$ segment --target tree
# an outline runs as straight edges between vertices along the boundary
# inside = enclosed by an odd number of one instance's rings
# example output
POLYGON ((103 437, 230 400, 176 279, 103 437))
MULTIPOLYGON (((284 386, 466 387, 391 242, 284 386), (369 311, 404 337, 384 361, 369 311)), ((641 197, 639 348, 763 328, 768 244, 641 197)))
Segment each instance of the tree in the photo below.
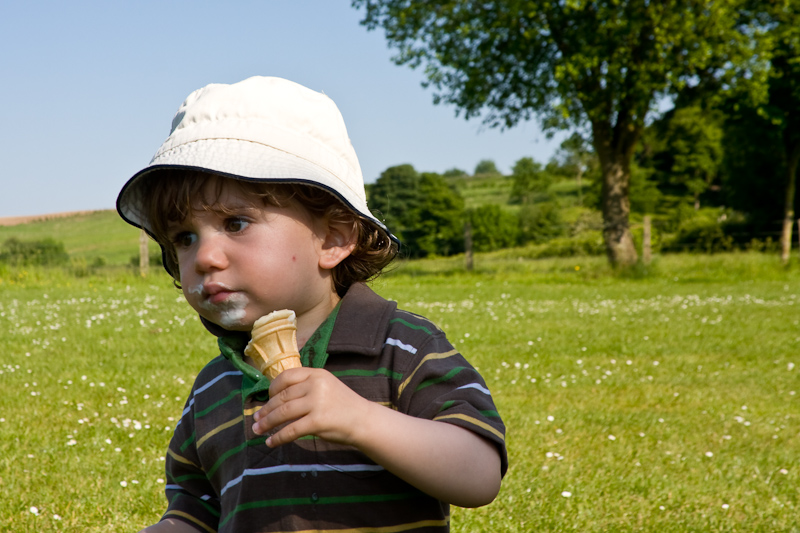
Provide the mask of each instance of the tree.
POLYGON ((474 175, 500 175, 500 173, 496 166, 495 161, 488 159, 483 160, 479 161, 474 170, 474 175))
POLYGON ((456 190, 440 175, 433 173, 418 173, 412 165, 407 164, 387 168, 375 183, 367 187, 369 205, 379 218, 383 219, 389 229, 401 240, 403 253, 410 257, 423 257, 434 254, 449 255, 463 251, 464 200, 456 190))
POLYGON ((592 143, 602 170, 603 234, 609 259, 613 265, 631 265, 637 258, 629 226, 629 193, 630 167, 634 149, 641 136, 647 115, 665 98, 711 77, 727 88, 746 79, 752 95, 764 86, 766 56, 760 48, 762 27, 743 25, 736 12, 745 0, 552 0, 548 1, 436 0, 415 3, 407 0, 352 0, 353 7, 366 9, 362 22, 368 29, 383 28, 388 42, 399 50, 393 61, 413 67, 424 65, 427 80, 423 85, 435 87, 434 102, 454 105, 467 118, 482 116, 489 126, 510 127, 537 114, 545 131, 586 127, 591 131, 592 143))
POLYGON ((467 172, 463 170, 456 167, 454 167, 445 171, 442 175, 445 177, 453 177, 457 178, 459 177, 466 176, 467 172))
POLYGON ((12 236, 0 245, 0 263, 16 266, 50 266, 63 265, 69 262, 69 256, 64 247, 63 243, 50 238, 34 241, 22 241, 12 236))
POLYGON ((695 210, 699 209, 701 195, 720 179, 724 154, 723 139, 723 129, 724 117, 721 110, 703 107, 696 103, 680 104, 646 129, 643 139, 643 152, 637 158, 645 167, 651 166, 662 191, 681 197, 689 196, 694 204, 695 210))
POLYGON ((411 241, 410 245, 416 250, 418 255, 423 257, 436 254, 441 255, 450 255, 463 252, 464 248, 464 200, 454 187, 450 186, 443 177, 435 173, 421 173, 419 187, 420 193, 420 205, 418 205, 416 226, 409 236, 411 241))
POLYGON ((596 163, 597 158, 590 146, 580 133, 574 133, 563 141, 553 158, 548 164, 546 168, 552 172, 569 177, 574 177, 576 181, 578 194, 578 204, 583 206, 583 187, 582 180, 584 176, 596 163))
POLYGON ((760 110, 767 117, 781 134, 784 159, 785 163, 783 217, 781 238, 782 260, 787 265, 791 246, 792 227, 795 213, 796 179, 800 162, 800 58, 800 3, 796 0, 777 0, 769 2, 755 2, 756 9, 763 10, 759 18, 765 26, 769 27, 774 38, 769 85, 769 99, 767 105, 760 110))
POLYGON ((471 210, 467 214, 472 230, 473 247, 475 251, 486 252, 513 246, 517 243, 520 229, 518 219, 514 214, 504 210, 497 204, 486 204, 471 210))
POLYGON ((721 120, 718 113, 704 110, 697 106, 693 106, 677 110, 668 125, 668 151, 672 158, 672 164, 670 169, 671 181, 684 187, 693 199, 696 211, 700 206, 700 195, 706 191, 718 176, 723 154, 721 120))
POLYGON ((552 202, 544 202, 542 203, 524 205, 520 210, 519 215, 520 237, 519 239, 521 244, 525 244, 529 242, 538 243, 542 243, 565 234, 565 225, 558 205, 552 202))
POLYGON ((540 163, 536 162, 531 157, 523 157, 516 162, 512 169, 512 188, 509 200, 513 203, 519 203, 523 204, 532 203, 535 195, 546 193, 552 179, 549 173, 545 171, 540 163))
POLYGON ((781 225, 781 256, 784 263, 788 263, 795 215, 797 174, 800 169, 800 57, 800 0, 750 0, 743 14, 768 31, 763 46, 769 49, 770 68, 768 83, 768 97, 765 101, 753 103, 732 98, 727 102, 726 112, 730 115, 725 124, 725 147, 726 184, 733 185, 727 192, 732 204, 750 214, 754 228, 770 231, 781 225), (782 221, 777 220, 776 212, 780 212, 782 221))
POLYGON ((419 175, 412 165, 404 164, 387 168, 374 183, 367 187, 369 205, 371 209, 401 241, 404 245, 407 244, 406 234, 412 229, 416 216, 416 211, 420 202, 419 175))

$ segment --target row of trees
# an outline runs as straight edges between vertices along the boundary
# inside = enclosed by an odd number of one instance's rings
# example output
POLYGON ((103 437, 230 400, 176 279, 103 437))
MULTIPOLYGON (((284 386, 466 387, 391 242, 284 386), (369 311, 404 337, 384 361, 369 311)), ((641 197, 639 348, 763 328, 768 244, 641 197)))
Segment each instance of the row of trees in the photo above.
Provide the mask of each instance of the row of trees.
MULTIPOLYGON (((454 169, 442 175, 429 172, 417 172, 411 164, 405 164, 387 168, 374 184, 367 185, 368 202, 371 208, 402 241, 404 255, 408 257, 425 257, 433 255, 451 255, 465 251, 465 228, 469 227, 474 252, 488 251, 535 242, 541 242, 562 233, 560 213, 553 203, 538 203, 526 202, 516 213, 490 202, 471 209, 465 209, 465 200, 456 188, 446 178, 460 176, 466 172, 454 169)), ((484 160, 476 169, 476 174, 499 174, 491 160, 484 160)), ((529 158, 523 158, 516 167, 525 167, 531 162, 538 176, 548 176, 529 158)), ((522 173, 512 177, 515 183, 527 180, 529 175, 522 173)), ((534 189, 539 192, 539 182, 534 189)))
MULTIPOLYGON (((711 108, 725 110, 726 117, 751 144, 741 155, 740 167, 753 166, 753 181, 776 180, 784 191, 782 239, 787 255, 794 215, 795 183, 800 149, 800 0, 585 0, 515 1, 469 0, 413 2, 402 0, 351 0, 354 7, 364 10, 363 24, 369 29, 382 28, 390 45, 399 50, 393 61, 413 67, 423 66, 436 103, 451 104, 467 118, 482 116, 486 124, 505 129, 537 116, 546 131, 573 130, 589 142, 598 161, 604 238, 608 259, 615 265, 630 265, 638 259, 629 224, 631 178, 637 150, 658 107, 668 100, 705 117, 711 108), (779 176, 761 173, 756 152, 764 140, 747 127, 758 116, 779 143, 770 147, 780 162, 779 176)), ((670 162, 656 161, 653 166, 668 165, 686 186, 699 192, 710 181, 706 160, 717 157, 712 153, 699 157, 677 145, 665 151, 673 156, 670 162)), ((679 129, 679 119, 671 125, 679 129)))

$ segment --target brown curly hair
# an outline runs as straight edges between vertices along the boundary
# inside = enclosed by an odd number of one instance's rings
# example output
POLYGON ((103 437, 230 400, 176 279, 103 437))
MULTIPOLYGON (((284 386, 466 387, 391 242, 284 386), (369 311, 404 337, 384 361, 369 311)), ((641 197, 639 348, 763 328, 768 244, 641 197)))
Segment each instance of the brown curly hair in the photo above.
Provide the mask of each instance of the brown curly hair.
POLYGON ((286 207, 295 202, 306 209, 312 216, 326 218, 332 222, 351 224, 357 236, 356 245, 352 253, 333 269, 332 276, 336 291, 341 297, 353 283, 372 280, 388 266, 398 253, 398 244, 389 237, 387 232, 372 222, 358 215, 332 194, 320 187, 299 183, 269 182, 231 178, 209 172, 177 169, 164 169, 143 177, 142 187, 149 201, 146 207, 146 213, 152 235, 162 248, 166 270, 174 277, 177 287, 180 282, 177 255, 168 233, 169 227, 183 222, 198 206, 202 209, 225 212, 225 206, 218 204, 224 183, 232 183, 253 200, 253 205, 286 207))

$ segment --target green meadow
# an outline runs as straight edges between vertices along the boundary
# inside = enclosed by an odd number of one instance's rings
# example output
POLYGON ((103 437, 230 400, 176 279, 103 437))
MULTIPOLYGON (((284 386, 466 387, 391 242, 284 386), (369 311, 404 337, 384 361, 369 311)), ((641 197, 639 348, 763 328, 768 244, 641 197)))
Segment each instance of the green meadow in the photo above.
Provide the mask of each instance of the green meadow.
MULTIPOLYGON (((508 428, 509 469, 497 500, 480 509, 453 509, 453 532, 609 531, 800 531, 800 267, 782 268, 776 256, 753 253, 660 256, 649 267, 623 274, 611 271, 603 258, 528 259, 522 249, 475 256, 475 271, 465 272, 462 257, 400 263, 372 284, 379 293, 437 322, 485 377, 508 428)), ((70 269, 0 269, 0 531, 132 531, 158 520, 164 509, 164 453, 195 375, 216 352, 215 343, 165 274, 153 271, 146 279, 124 265, 137 253, 135 230, 119 244, 74 235, 67 251, 106 257, 105 266, 77 277, 70 269)))

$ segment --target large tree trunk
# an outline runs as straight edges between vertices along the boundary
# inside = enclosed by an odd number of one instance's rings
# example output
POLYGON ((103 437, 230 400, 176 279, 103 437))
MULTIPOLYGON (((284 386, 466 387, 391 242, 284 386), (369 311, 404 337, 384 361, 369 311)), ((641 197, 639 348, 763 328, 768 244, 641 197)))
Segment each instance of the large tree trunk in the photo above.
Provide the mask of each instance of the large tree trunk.
POLYGON ((600 162, 602 173, 602 209, 604 226, 603 235, 608 259, 612 266, 633 266, 638 259, 629 224, 630 204, 629 198, 630 166, 636 135, 627 136, 624 143, 608 134, 609 129, 593 124, 594 145, 600 162))
POLYGON ((794 209, 796 185, 796 177, 800 160, 800 139, 793 142, 788 141, 789 134, 785 133, 787 140, 785 144, 787 164, 786 167, 786 180, 783 227, 781 237, 781 259, 784 265, 788 264, 790 257, 791 248, 792 228, 794 221, 794 209))

